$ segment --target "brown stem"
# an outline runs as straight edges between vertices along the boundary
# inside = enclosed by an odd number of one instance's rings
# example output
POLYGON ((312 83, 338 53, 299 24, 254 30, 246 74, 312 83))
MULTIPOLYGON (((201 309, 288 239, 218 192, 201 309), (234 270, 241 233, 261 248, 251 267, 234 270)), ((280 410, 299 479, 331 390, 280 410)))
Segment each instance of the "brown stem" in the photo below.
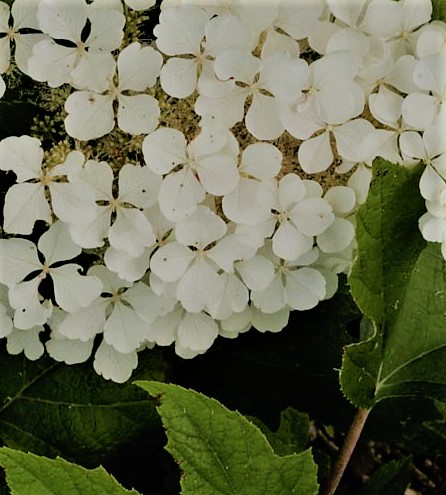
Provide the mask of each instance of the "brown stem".
POLYGON ((355 416, 349 431, 342 447, 337 460, 331 471, 327 485, 323 495, 334 495, 337 488, 350 459, 354 449, 360 436, 369 413, 371 409, 363 409, 359 408, 355 416))

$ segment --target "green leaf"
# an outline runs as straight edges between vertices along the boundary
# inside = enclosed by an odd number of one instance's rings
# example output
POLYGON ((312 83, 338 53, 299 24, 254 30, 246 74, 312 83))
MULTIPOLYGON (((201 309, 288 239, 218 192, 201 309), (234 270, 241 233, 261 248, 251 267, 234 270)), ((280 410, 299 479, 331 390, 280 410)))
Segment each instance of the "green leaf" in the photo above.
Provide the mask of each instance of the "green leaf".
POLYGON ((179 464, 184 474, 181 480, 182 495, 281 495, 295 493, 301 495, 316 495, 318 491, 316 467, 309 450, 301 453, 280 457, 276 455, 261 431, 239 413, 230 411, 215 400, 193 391, 175 385, 153 382, 137 382, 135 383, 160 400, 159 411, 168 436, 167 449, 179 464))
POLYGON ((367 483, 356 495, 404 495, 410 482, 412 466, 411 461, 411 456, 396 461, 392 461, 380 467, 367 483))
MULTIPOLYGON (((7 446, 21 450, 28 450, 51 457, 58 455, 90 466, 98 464, 123 442, 131 441, 161 426, 153 401, 129 383, 121 385, 106 381, 95 373, 90 362, 80 365, 67 366, 47 358, 32 362, 21 356, 10 356, 1 345, 0 365, 0 436, 7 446)), ((140 364, 134 378, 164 380, 166 366, 156 351, 140 353, 140 364)))
POLYGON ((91 470, 86 469, 82 467, 68 462, 62 458, 50 459, 32 454, 17 451, 4 447, 0 449, 0 465, 5 467, 7 482, 14 495, 119 495, 138 494, 135 490, 130 491, 124 488, 101 467, 91 470))
POLYGON ((441 255, 438 243, 426 245, 418 229, 418 220, 425 210, 424 203, 419 193, 418 183, 422 169, 418 167, 411 170, 378 159, 374 164, 374 176, 367 202, 358 210, 357 225, 358 255, 349 280, 353 296, 360 309, 373 322, 375 333, 372 338, 345 348, 341 373, 341 383, 344 393, 352 403, 359 407, 369 408, 384 398, 421 395, 441 399, 446 399, 446 369, 443 364, 446 357, 446 300, 445 296, 446 278, 446 265, 441 255))
POLYGON ((290 407, 280 413, 280 424, 278 430, 273 432, 262 423, 261 421, 254 417, 248 417, 265 435, 267 439, 276 453, 281 456, 303 452, 307 446, 309 438, 309 416, 305 413, 301 413, 290 407))
POLYGON ((441 20, 446 22, 446 1, 444 0, 432 0, 433 11, 432 15, 432 19, 435 20, 441 20))

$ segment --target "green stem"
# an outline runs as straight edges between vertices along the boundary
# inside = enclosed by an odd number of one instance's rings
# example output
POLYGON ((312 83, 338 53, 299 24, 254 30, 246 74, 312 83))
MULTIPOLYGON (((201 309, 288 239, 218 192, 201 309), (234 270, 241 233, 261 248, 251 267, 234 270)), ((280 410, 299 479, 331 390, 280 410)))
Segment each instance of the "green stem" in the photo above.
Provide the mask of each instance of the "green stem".
POLYGON ((357 412, 351 426, 340 452, 337 460, 331 471, 330 476, 325 491, 322 492, 322 495, 334 495, 337 488, 350 459, 364 426, 370 411, 370 409, 363 409, 359 408, 357 412))

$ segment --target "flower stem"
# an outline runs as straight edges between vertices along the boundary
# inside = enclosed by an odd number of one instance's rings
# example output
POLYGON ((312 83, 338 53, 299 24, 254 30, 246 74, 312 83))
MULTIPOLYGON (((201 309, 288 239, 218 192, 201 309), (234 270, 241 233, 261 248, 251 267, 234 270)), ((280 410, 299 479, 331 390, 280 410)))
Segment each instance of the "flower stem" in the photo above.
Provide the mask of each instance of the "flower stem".
POLYGON ((354 449, 360 436, 369 413, 371 409, 365 409, 359 408, 354 418, 351 426, 340 452, 336 462, 331 471, 325 491, 321 493, 324 495, 333 495, 337 488, 350 459, 354 449))

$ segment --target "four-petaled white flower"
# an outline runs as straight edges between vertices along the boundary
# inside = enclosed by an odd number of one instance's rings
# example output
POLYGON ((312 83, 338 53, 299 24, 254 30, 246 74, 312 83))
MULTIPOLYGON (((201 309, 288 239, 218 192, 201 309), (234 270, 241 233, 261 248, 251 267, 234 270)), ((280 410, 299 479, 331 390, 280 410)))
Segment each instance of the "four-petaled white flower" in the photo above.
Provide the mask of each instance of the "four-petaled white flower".
POLYGON ((222 196, 234 190, 239 180, 236 158, 238 147, 234 145, 234 138, 229 131, 203 127, 201 133, 192 141, 188 145, 184 134, 175 129, 160 128, 145 137, 143 144, 143 151, 146 163, 149 169, 156 173, 165 175, 160 188, 158 199, 161 211, 167 219, 174 222, 179 221, 195 211, 198 204, 204 200, 207 193, 217 196, 222 196))
POLYGON ((110 132, 115 127, 115 119, 113 105, 116 99, 118 103, 117 122, 120 129, 131 134, 146 134, 153 131, 158 124, 159 110, 157 99, 147 94, 125 94, 125 92, 142 92, 155 84, 162 64, 162 56, 151 47, 144 47, 135 42, 125 48, 118 57, 117 64, 118 84, 114 84, 113 77, 115 70, 114 65, 108 75, 109 87, 106 94, 102 94, 92 91, 80 91, 72 93, 66 100, 65 107, 68 114, 65 120, 66 131, 71 136, 79 140, 96 139, 110 132))
POLYGON ((55 215, 65 223, 87 222, 93 218, 96 212, 96 206, 93 193, 87 188, 80 185, 66 182, 67 175, 71 169, 78 167, 85 161, 82 153, 75 151, 71 152, 64 163, 51 168, 42 166, 44 152, 38 139, 26 135, 19 137, 12 136, 4 139, 0 142, 0 169, 15 172, 18 184, 9 188, 6 194, 4 209, 4 228, 6 232, 21 234, 31 234, 36 220, 42 220, 48 223, 52 223, 52 212, 44 191, 48 188, 51 196, 51 207, 55 215))
POLYGON ((31 241, 17 238, 0 240, 0 264, 3 268, 0 272, 0 282, 9 287, 9 301, 14 311, 14 326, 20 329, 28 329, 38 325, 43 325, 51 315, 53 305, 47 300, 41 303, 42 297, 39 292, 39 287, 43 279, 49 276, 53 282, 55 302, 63 309, 70 312, 86 307, 100 294, 102 287, 101 281, 96 276, 82 276, 79 272, 81 265, 70 263, 61 265, 60 262, 75 258, 81 253, 82 249, 72 241, 67 226, 60 221, 56 221, 40 238, 36 247, 31 241), (44 262, 40 261, 37 248, 44 258, 44 262))
POLYGON ((120 47, 123 37, 123 28, 125 24, 125 18, 122 12, 116 8, 116 2, 110 1, 106 3, 96 1, 90 4, 83 0, 65 2, 58 0, 40 0, 38 5, 37 16, 40 29, 53 39, 40 41, 34 46, 33 53, 28 62, 28 74, 37 81, 46 81, 50 87, 58 87, 67 82, 77 88, 100 92, 105 91, 109 83, 109 74, 113 70, 115 62, 111 53, 120 47))

